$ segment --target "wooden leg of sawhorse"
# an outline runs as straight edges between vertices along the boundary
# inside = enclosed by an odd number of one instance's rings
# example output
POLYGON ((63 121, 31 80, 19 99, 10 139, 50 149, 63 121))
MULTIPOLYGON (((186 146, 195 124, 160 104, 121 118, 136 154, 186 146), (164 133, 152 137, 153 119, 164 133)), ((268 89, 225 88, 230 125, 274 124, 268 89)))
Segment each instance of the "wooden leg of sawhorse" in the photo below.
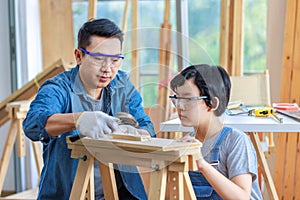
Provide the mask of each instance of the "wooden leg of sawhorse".
POLYGON ((151 172, 150 179, 149 195, 148 199, 151 200, 164 200, 165 198, 166 189, 167 175, 167 167, 163 167, 162 169, 155 170, 151 172))
POLYGON ((195 161, 191 158, 191 160, 186 157, 184 162, 175 162, 169 165, 168 168, 168 179, 169 195, 169 199, 172 200, 178 200, 176 199, 183 200, 196 200, 196 198, 192 185, 188 172, 189 168, 189 164, 190 165, 194 163, 188 163, 191 162, 195 161))
POLYGON ((175 162, 166 167, 164 167, 161 169, 153 171, 151 173, 149 193, 149 200, 164 200, 167 196, 167 199, 174 200, 196 200, 196 198, 188 172, 189 168, 188 163, 186 158, 186 162, 175 162), (168 179, 168 186, 167 183, 167 177, 168 179), (168 187, 168 190, 165 189, 168 187))
POLYGON ((269 169, 264 153, 263 153, 260 145, 260 141, 257 132, 252 132, 248 134, 250 135, 250 137, 256 151, 258 160, 258 164, 261 166, 262 174, 263 174, 266 187, 267 190, 271 199, 274 200, 278 200, 278 196, 277 195, 275 186, 269 169))
POLYGON ((102 180, 102 185, 105 199, 109 199, 118 200, 118 194, 116 185, 116 181, 114 171, 113 164, 111 163, 104 163, 98 162, 100 170, 100 172, 102 180))
POLYGON ((16 119, 12 119, 12 120, 7 137, 2 156, 0 166, 0 194, 1 196, 2 189, 6 175, 9 163, 12 153, 14 144, 16 139, 17 133, 17 124, 16 119))
POLYGON ((78 165, 76 174, 72 188, 70 196, 70 200, 83 200, 85 199, 94 200, 94 157, 93 157, 89 155, 83 155, 82 159, 80 159, 78 165), (88 197, 85 195, 89 195, 88 197))

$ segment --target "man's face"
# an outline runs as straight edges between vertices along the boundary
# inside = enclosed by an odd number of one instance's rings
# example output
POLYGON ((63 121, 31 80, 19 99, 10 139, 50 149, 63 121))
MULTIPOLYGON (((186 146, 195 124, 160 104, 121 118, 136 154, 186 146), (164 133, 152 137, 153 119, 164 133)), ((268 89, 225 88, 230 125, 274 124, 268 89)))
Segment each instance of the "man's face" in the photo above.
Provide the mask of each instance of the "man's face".
MULTIPOLYGON (((86 54, 82 57, 83 53, 81 49, 76 51, 81 51, 81 59, 77 59, 77 63, 80 65, 79 70, 80 78, 84 85, 85 89, 91 92, 91 90, 103 88, 107 86, 115 77, 117 73, 121 66, 122 60, 116 57, 106 56, 94 56, 86 54)), ((121 53, 121 44, 119 38, 108 38, 96 36, 91 36, 91 44, 84 49, 93 54, 120 55, 121 53)))

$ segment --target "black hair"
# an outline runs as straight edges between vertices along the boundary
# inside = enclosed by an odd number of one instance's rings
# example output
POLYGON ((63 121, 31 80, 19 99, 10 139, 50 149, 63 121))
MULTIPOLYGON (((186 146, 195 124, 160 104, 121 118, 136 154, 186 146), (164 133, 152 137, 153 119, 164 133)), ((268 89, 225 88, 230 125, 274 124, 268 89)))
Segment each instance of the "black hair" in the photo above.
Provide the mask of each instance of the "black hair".
POLYGON ((184 69, 177 75, 171 80, 170 85, 172 90, 176 92, 177 87, 182 86, 185 82, 185 81, 189 79, 193 79, 195 84, 198 88, 200 92, 201 96, 208 96, 204 100, 207 106, 211 108, 215 108, 216 104, 214 97, 217 97, 219 100, 219 105, 215 112, 216 116, 222 115, 225 111, 227 107, 229 100, 230 96, 231 84, 229 76, 225 70, 225 69, 220 66, 212 66, 204 64, 194 65, 188 67, 184 69))
POLYGON ((91 35, 95 35, 108 38, 113 37, 118 38, 120 41, 122 47, 123 37, 123 33, 117 25, 113 22, 108 19, 102 18, 104 19, 91 19, 83 24, 78 33, 78 48, 85 48, 90 45, 91 41, 90 40, 91 35))

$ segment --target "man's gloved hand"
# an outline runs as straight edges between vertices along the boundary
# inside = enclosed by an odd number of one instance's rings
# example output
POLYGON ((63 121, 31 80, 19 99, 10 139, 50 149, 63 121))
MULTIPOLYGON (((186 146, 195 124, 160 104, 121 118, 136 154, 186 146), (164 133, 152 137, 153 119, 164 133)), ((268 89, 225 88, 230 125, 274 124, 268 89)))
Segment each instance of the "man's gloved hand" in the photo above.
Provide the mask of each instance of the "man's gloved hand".
POLYGON ((119 129, 118 125, 119 119, 111 116, 103 112, 99 111, 84 111, 78 118, 76 124, 76 129, 79 131, 80 135, 85 136, 96 139, 106 137, 107 134, 110 134, 115 131, 119 129))

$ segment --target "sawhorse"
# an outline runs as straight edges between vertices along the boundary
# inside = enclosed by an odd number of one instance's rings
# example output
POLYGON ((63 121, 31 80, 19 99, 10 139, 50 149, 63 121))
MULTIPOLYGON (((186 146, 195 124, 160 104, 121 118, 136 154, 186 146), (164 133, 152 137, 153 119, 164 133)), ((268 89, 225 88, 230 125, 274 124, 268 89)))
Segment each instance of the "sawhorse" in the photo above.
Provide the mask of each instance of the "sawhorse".
POLYGON ((71 200, 85 199, 94 200, 94 178, 93 169, 95 159, 98 160, 102 181, 105 199, 118 200, 118 195, 114 173, 113 163, 117 164, 138 166, 147 167, 151 173, 150 177, 149 200, 164 200, 167 192, 170 200, 196 200, 192 185, 188 173, 189 170, 196 170, 195 161, 198 158, 200 143, 185 143, 172 140, 157 138, 153 138, 151 142, 124 141, 112 139, 95 139, 83 138, 74 142, 67 138, 68 148, 72 150, 71 158, 79 158, 79 162, 70 197, 71 200), (168 182, 168 188, 166 186, 168 182), (169 179, 167 180, 168 175, 169 179))
MULTIPOLYGON (((4 149, 0 165, 0 196, 2 191, 2 190, 9 163, 12 153, 14 145, 17 139, 18 157, 23 157, 26 155, 25 144, 25 138, 24 133, 22 127, 22 123, 26 115, 30 105, 30 101, 18 101, 16 102, 12 102, 7 104, 6 109, 8 111, 9 115, 8 115, 11 120, 11 122, 4 149)), ((32 145, 34 152, 35 159, 37 167, 38 174, 40 175, 42 169, 43 163, 41 156, 42 152, 40 144, 37 142, 32 142, 32 145)))

